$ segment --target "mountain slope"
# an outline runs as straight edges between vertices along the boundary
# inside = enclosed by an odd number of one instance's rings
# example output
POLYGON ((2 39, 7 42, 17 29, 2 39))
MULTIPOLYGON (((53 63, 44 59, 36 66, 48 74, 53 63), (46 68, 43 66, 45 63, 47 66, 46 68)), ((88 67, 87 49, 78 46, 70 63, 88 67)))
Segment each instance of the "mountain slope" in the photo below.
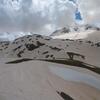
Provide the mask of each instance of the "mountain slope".
POLYGON ((4 49, 6 47, 3 47, 3 51, 2 50, 0 54, 2 54, 6 57, 15 58, 24 58, 41 59, 46 59, 50 60, 49 59, 53 60, 58 59, 72 59, 81 61, 85 62, 89 64, 92 64, 96 66, 99 66, 100 52, 99 54, 100 50, 99 42, 95 43, 91 41, 83 40, 78 40, 62 39, 53 39, 49 37, 38 35, 27 35, 29 36, 25 36, 17 39, 12 42, 8 45, 6 49, 4 49), (73 58, 70 58, 70 57, 69 53, 73 54, 73 58))
MULTIPOLYGON (((61 65, 63 68, 67 68, 63 65, 53 64, 47 62, 37 61, 33 61, 25 62, 17 64, 5 64, 0 61, 0 100, 66 100, 66 98, 71 98, 68 100, 90 100, 94 99, 99 100, 99 98, 100 90, 93 87, 82 82, 77 82, 66 80, 61 77, 60 77, 55 74, 49 70, 53 67, 56 68, 55 66, 59 66, 58 68, 61 68, 61 65)), ((8 59, 4 59, 3 61, 9 61, 8 59)), ((72 73, 71 73, 72 75, 74 74, 72 73)), ((66 75, 67 77, 67 72, 66 75)))
POLYGON ((7 49, 8 52, 8 48, 10 44, 10 41, 0 41, 0 57, 4 57, 7 49))
POLYGON ((89 24, 80 26, 69 27, 65 27, 61 29, 57 30, 51 34, 51 37, 54 39, 83 39, 88 38, 86 37, 90 34, 94 34, 96 32, 100 32, 100 28, 92 25, 87 25, 89 24))

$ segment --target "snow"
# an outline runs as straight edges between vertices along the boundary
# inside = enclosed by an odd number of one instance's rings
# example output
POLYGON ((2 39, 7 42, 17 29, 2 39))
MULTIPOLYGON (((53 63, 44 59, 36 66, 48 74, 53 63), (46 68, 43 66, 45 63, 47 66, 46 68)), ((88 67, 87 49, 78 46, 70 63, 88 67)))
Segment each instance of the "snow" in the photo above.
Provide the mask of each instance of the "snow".
MULTIPOLYGON (((12 42, 8 41, 4 41, 0 42, 0 100, 64 100, 59 96, 56 91, 61 91, 67 94, 76 100, 90 100, 94 99, 99 100, 100 96, 100 90, 95 87, 95 83, 99 84, 98 83, 100 79, 100 75, 89 70, 73 66, 70 66, 58 64, 53 64, 48 62, 36 61, 36 59, 69 59, 68 52, 71 52, 79 54, 85 56, 85 59, 82 59, 82 58, 78 56, 74 56, 74 59, 77 60, 82 61, 91 65, 93 65, 97 67, 100 67, 100 47, 94 44, 99 42, 99 31, 89 30, 86 32, 78 33, 72 33, 79 36, 76 36, 76 39, 74 35, 73 36, 74 40, 66 39, 53 39, 50 37, 38 35, 29 35, 18 38, 12 42), (66 67, 68 71, 70 71, 68 69, 75 70, 74 72, 78 71, 77 78, 81 77, 80 78, 81 81, 67 80, 52 72, 50 69, 51 66, 54 67, 56 66, 61 68, 66 67), (29 61, 16 64, 5 64, 6 62, 15 60, 24 58, 34 59, 33 61, 29 61), (90 79, 91 79, 96 82, 91 82, 91 84, 84 82, 84 76, 86 77, 86 81, 90 79), (83 37, 84 35, 84 39, 80 39, 80 37, 83 37), (29 49, 30 45, 32 45, 31 49, 29 49), (91 40, 98 40, 92 42, 91 40), (96 34, 96 37, 94 37, 94 34, 96 34), (85 76, 87 75, 88 77, 85 76)), ((68 37, 72 37, 71 33, 67 33, 68 37)), ((57 68, 57 72, 59 71, 57 68)), ((66 75, 68 74, 67 72, 66 75)), ((69 75, 70 76, 71 72, 69 75)))
MULTIPOLYGON (((55 66, 50 66, 50 68, 51 72, 52 72, 60 77, 61 77, 66 80, 70 81, 79 82, 85 83, 94 87, 100 90, 100 80, 92 75, 87 74, 80 71, 76 71, 72 69, 68 68, 64 68, 55 66)), ((74 65, 73 67, 75 67, 74 65)))
MULTIPOLYGON (((30 35, 22 37, 17 39, 12 42, 10 42, 6 45, 4 42, 0 43, 0 58, 5 58, 3 57, 10 58, 24 58, 41 59, 69 59, 67 52, 71 52, 79 54, 85 56, 85 59, 80 58, 82 57, 75 56, 74 59, 77 60, 85 62, 89 64, 96 65, 94 66, 100 67, 100 61, 99 63, 100 55, 100 47, 95 44, 95 42, 90 41, 93 40, 95 40, 95 38, 96 37, 92 36, 91 32, 90 31, 90 36, 88 33, 88 38, 76 40, 62 39, 52 39, 49 37, 38 35, 30 35), (35 48, 31 48, 31 50, 29 50, 29 46, 31 46, 35 48), (25 45, 29 45, 28 47, 25 45), (94 38, 90 38, 93 37, 94 37, 94 38)), ((99 41, 99 31, 97 34, 98 42, 96 38, 96 42, 97 44, 99 41)), ((95 33, 96 32, 92 33, 95 34, 95 33)))
MULTIPOLYGON (((92 100, 92 98, 97 98, 95 99, 99 100, 99 95, 100 91, 99 90, 89 86, 85 84, 78 83, 65 81, 65 80, 57 76, 50 72, 49 68, 50 63, 43 62, 39 61, 33 61, 25 62, 17 64, 3 64, 5 63, 1 61, 0 62, 0 100, 64 100, 55 92, 58 91, 62 91, 69 95, 76 100, 80 100, 80 96, 81 96, 81 100, 87 100, 85 99, 92 100), (88 93, 86 93, 86 90, 88 90, 88 93), (85 89, 84 91, 81 89, 85 89)), ((5 62, 11 60, 9 59, 3 59, 5 62)))
POLYGON ((61 35, 56 36, 52 36, 53 39, 74 39, 72 40, 79 39, 83 39, 87 38, 88 35, 94 33, 92 32, 96 32, 93 30, 87 30, 89 31, 78 32, 74 32, 68 33, 61 35))
POLYGON ((54 39, 74 39, 72 40, 79 39, 83 39, 88 38, 86 37, 90 34, 96 33, 94 32, 99 32, 100 33, 99 29, 100 31, 100 28, 99 27, 92 25, 87 24, 85 25, 81 25, 75 24, 75 25, 68 27, 70 26, 67 26, 58 30, 57 30, 51 34, 51 37, 54 39))
POLYGON ((58 96, 54 90, 52 90, 48 83, 47 79, 47 75, 46 68, 42 66, 44 65, 42 63, 34 62, 29 62, 16 65, 18 64, 13 65, 9 65, 1 64, 0 67, 0 100, 35 100, 33 99, 38 100, 60 100, 59 96, 58 96))

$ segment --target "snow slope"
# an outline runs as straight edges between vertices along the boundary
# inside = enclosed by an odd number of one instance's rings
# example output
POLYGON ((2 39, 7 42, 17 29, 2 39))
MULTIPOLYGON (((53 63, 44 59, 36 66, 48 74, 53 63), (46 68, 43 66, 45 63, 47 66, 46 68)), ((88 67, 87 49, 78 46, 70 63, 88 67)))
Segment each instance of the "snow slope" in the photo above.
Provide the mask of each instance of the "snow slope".
MULTIPOLYGON (((65 79, 59 76, 62 76, 51 72, 50 67, 51 66, 53 67, 52 68, 56 66, 62 68, 60 67, 65 67, 69 68, 73 70, 76 70, 81 73, 79 74, 83 73, 83 72, 90 76, 90 75, 94 75, 93 77, 99 80, 100 79, 100 75, 89 70, 79 67, 63 65, 56 64, 52 64, 47 62, 37 61, 35 60, 43 59, 53 60, 62 59, 69 59, 69 57, 68 52, 75 53, 74 59, 77 60, 85 62, 89 64, 94 65, 97 67, 100 67, 100 46, 99 31, 96 31, 96 36, 95 33, 92 29, 93 34, 88 34, 88 37, 84 39, 73 39, 75 40, 67 39, 53 39, 50 37, 38 35, 34 34, 35 35, 29 35, 18 38, 15 40, 11 42, 7 41, 4 41, 0 42, 0 100, 66 100, 61 96, 61 92, 62 94, 66 94, 74 100, 99 100, 100 96, 100 91, 96 88, 86 84, 83 81, 85 79, 81 79, 82 81, 80 82, 76 82, 67 80, 63 80, 65 79), (34 61, 23 62, 21 63, 15 64, 17 63, 11 64, 7 64, 6 62, 12 61, 17 59, 21 59, 23 58, 30 58, 34 59, 34 61)), ((83 78, 84 75, 82 74, 82 78, 83 78)), ((87 77, 86 79, 91 79, 87 77)))
POLYGON ((89 31, 77 32, 72 32, 68 34, 67 33, 60 35, 52 36, 53 39, 75 39, 73 40, 78 39, 82 39, 86 38, 88 34, 91 34, 95 32, 94 30, 87 30, 89 31))
POLYGON ((84 25, 78 26, 78 25, 71 27, 65 27, 61 29, 57 30, 51 34, 51 37, 54 39, 75 39, 73 40, 78 39, 83 39, 88 38, 86 37, 90 34, 92 34, 96 32, 100 32, 100 28, 96 26, 90 25, 86 24, 88 25, 84 25))
MULTIPOLYGON (((49 68, 50 63, 47 63, 39 61, 33 61, 25 62, 17 64, 5 64, 4 61, 6 62, 13 59, 3 59, 3 61, 0 60, 0 100, 64 100, 57 92, 57 91, 66 93, 68 95, 75 100, 91 100, 95 98, 97 100, 99 100, 99 96, 100 92, 99 90, 95 88, 90 86, 83 83, 74 82, 66 81, 63 79, 57 76, 52 73, 51 72, 49 68), (88 89, 88 93, 87 91, 88 89)), ((55 65, 57 66, 56 63, 55 65)), ((63 68, 63 65, 62 66, 63 68)))
POLYGON ((5 55, 7 49, 8 51, 9 44, 10 46, 10 41, 0 41, 0 57, 4 57, 5 55))
POLYGON ((84 60, 81 56, 75 55, 74 58, 76 60, 82 61, 87 63, 92 64, 99 67, 100 65, 99 61, 100 57, 100 46, 99 42, 95 42, 97 43, 91 41, 87 39, 88 40, 83 39, 85 40, 78 39, 80 40, 61 39, 53 39, 49 37, 38 35, 27 35, 29 36, 25 36, 17 39, 12 42, 8 43, 10 44, 6 46, 8 47, 4 46, 6 45, 1 44, 1 48, 2 50, 0 52, 1 57, 19 58, 24 58, 41 59, 69 59, 68 52, 76 53, 77 54, 81 55, 85 57, 85 59, 84 60))
POLYGON ((48 77, 47 68, 43 66, 44 65, 40 62, 29 62, 25 63, 12 65, 8 65, 0 63, 0 100, 52 100, 50 99, 55 100, 62 100, 62 99, 58 94, 57 96, 56 90, 52 89, 52 88, 48 82, 49 82, 48 77))

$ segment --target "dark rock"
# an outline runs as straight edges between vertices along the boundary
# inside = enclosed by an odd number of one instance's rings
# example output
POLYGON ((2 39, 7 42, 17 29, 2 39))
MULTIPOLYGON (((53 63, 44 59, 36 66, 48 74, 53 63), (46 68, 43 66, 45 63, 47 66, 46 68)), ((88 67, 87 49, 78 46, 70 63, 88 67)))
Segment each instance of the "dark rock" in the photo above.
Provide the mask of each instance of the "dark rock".
POLYGON ((63 92, 55 91, 65 100, 74 100, 72 97, 63 92))
POLYGON ((41 53, 43 54, 46 54, 50 52, 47 51, 45 52, 41 53))

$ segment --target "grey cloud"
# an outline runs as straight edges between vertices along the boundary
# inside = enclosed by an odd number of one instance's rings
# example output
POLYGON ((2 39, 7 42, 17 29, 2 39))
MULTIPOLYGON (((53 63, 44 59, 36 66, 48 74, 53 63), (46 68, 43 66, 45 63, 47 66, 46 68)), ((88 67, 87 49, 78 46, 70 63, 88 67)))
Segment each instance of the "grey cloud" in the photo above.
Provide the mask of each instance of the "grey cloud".
POLYGON ((80 9, 82 13, 83 19, 84 17, 84 22, 87 23, 94 23, 92 24, 96 23, 100 23, 100 0, 78 0, 78 1, 80 8, 80 9))
POLYGON ((49 28, 48 32, 54 31, 53 30, 54 28, 61 27, 63 26, 72 24, 74 21, 73 15, 75 10, 74 6, 72 4, 68 4, 67 0, 43 0, 43 2, 40 0, 36 0, 39 1, 39 5, 35 5, 35 0, 31 1, 33 0, 17 0, 19 3, 15 2, 16 0, 0 0, 0 31, 3 32, 13 32, 22 31, 26 32, 29 31, 36 32, 40 32, 38 33, 44 32, 44 34, 46 34, 48 26, 49 26, 49 28), (14 2, 16 3, 12 3, 12 1, 14 2), (32 2, 34 1, 34 3, 32 2))

